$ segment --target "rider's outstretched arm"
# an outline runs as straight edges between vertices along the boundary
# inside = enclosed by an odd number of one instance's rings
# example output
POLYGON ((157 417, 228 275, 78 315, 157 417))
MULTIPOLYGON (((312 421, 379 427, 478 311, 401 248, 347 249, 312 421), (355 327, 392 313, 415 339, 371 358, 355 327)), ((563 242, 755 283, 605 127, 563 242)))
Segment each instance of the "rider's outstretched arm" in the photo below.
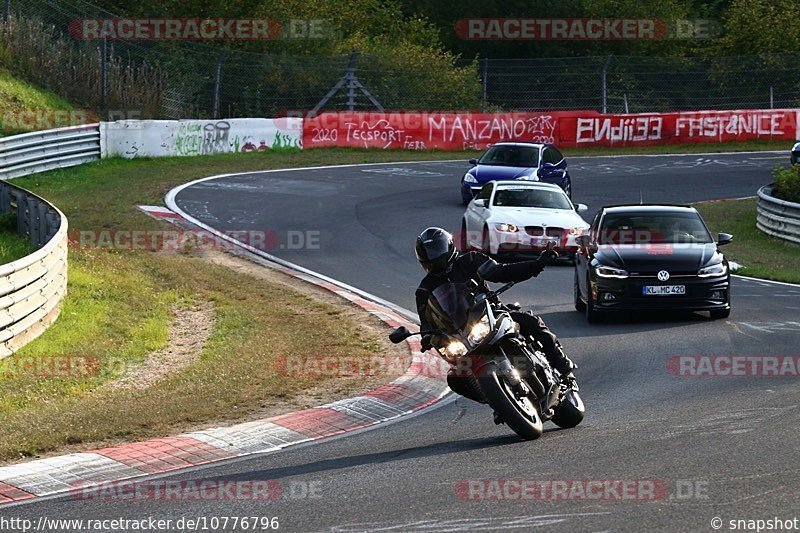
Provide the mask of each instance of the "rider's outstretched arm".
POLYGON ((482 263, 477 270, 481 278, 486 281, 503 283, 514 282, 522 282, 538 275, 552 259, 552 255, 547 252, 543 252, 540 257, 534 260, 505 264, 498 263, 493 259, 482 254, 475 254, 482 263))

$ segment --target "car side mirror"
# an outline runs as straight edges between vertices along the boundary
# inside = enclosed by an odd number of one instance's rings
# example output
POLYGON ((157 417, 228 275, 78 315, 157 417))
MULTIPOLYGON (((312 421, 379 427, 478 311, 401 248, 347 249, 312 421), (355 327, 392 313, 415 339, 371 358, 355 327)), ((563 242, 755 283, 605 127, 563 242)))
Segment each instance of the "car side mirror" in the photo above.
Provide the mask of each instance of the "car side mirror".
POLYGON ((579 202, 576 206, 575 204, 575 211, 579 213, 585 212, 588 211, 588 206, 584 204, 580 203, 579 202))
POLYGON ((469 159, 469 164, 476 165, 478 164, 478 160, 473 158, 474 159, 469 159))
POLYGON ((579 246, 585 247, 588 246, 589 242, 589 236, 585 234, 581 235, 578 235, 575 239, 575 243, 579 246))
POLYGON ((393 331, 389 336, 389 340, 394 344, 397 344, 409 338, 412 334, 406 327, 399 327, 393 331))
POLYGON ((486 205, 486 200, 484 199, 476 199, 473 201, 475 206, 480 207, 485 207, 486 205))
POLYGON ((725 233, 719 233, 718 235, 717 244, 718 246, 722 246, 728 244, 733 241, 733 235, 725 233))

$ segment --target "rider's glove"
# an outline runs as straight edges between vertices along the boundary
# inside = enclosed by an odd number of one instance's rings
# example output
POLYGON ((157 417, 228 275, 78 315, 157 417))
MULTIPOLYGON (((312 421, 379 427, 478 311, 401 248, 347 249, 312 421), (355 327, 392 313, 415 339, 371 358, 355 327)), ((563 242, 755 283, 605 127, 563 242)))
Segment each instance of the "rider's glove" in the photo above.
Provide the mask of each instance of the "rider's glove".
POLYGON ((555 245, 551 240, 548 244, 544 251, 542 251, 539 257, 539 261, 540 261, 546 264, 558 258, 559 256, 558 252, 554 249, 555 245))
POLYGON ((430 334, 426 334, 428 335, 424 335, 421 339, 421 351, 424 352, 429 350, 433 348, 432 341, 432 337, 434 337, 430 334))

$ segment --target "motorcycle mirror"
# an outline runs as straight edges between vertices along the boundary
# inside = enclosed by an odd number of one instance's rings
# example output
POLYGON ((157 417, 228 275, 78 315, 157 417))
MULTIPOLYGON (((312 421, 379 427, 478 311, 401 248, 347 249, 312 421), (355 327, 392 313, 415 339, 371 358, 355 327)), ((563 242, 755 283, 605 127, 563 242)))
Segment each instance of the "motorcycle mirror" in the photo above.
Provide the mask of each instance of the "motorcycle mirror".
POLYGON ((397 344, 405 340, 413 334, 405 327, 401 326, 393 331, 389 336, 389 340, 394 344, 397 344))

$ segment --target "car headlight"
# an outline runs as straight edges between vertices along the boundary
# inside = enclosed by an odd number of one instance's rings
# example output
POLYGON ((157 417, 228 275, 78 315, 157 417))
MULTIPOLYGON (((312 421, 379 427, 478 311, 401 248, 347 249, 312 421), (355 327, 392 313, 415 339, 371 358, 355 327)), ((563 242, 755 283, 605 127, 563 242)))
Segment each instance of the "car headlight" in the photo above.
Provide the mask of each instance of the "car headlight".
POLYGON ((727 274, 727 266, 723 263, 720 263, 712 265, 703 268, 698 271, 698 277, 708 277, 721 276, 727 274))
POLYGON ((600 277, 605 278, 612 278, 623 279, 629 276, 628 272, 625 270, 607 266, 598 266, 595 270, 596 274, 600 277))
POLYGON ((471 344, 476 345, 483 341, 490 332, 491 330, 489 323, 488 318, 485 314, 481 319, 481 320, 475 323, 471 328, 468 336, 468 340, 471 344))
POLYGON ((535 175, 524 175, 526 176, 522 176, 515 178, 518 180, 537 181, 539 181, 539 177, 535 175))
POLYGON ((462 342, 458 340, 454 340, 442 349, 442 353, 447 357, 452 358, 459 357, 465 355, 468 351, 466 347, 462 342))
POLYGON ((516 225, 504 223, 498 223, 494 225, 496 229, 501 232, 515 233, 519 231, 519 229, 516 225))
POLYGON ((478 182, 476 178, 472 175, 472 174, 468 173, 464 175, 463 181, 466 183, 473 183, 477 184, 478 182))

